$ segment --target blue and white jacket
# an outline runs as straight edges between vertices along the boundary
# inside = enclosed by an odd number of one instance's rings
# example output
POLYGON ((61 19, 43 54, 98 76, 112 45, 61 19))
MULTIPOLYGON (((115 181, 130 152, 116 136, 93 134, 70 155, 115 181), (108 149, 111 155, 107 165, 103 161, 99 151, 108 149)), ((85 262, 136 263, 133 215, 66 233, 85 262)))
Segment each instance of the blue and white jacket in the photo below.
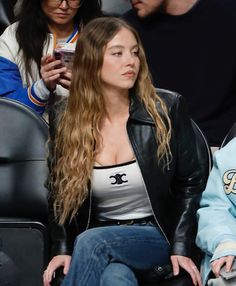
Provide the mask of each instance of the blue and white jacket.
MULTIPOLYGON (((32 61, 32 76, 28 75, 28 82, 25 73, 25 67, 23 59, 22 51, 19 52, 19 46, 16 37, 16 29, 18 24, 15 23, 6 28, 6 29, 0 38, 0 96, 14 99, 30 107, 40 114, 44 112, 50 93, 40 78, 36 63, 32 61)), ((49 34, 48 41, 43 50, 43 55, 48 54, 53 54, 54 44, 54 38, 53 34, 49 34)), ((55 92, 59 96, 68 96, 68 90, 58 85, 55 92)), ((73 36, 78 36, 78 29, 73 36)))
POLYGON ((210 271, 210 263, 214 260, 224 256, 232 255, 236 256, 236 138, 228 143, 225 147, 214 153, 214 165, 209 177, 208 182, 200 203, 200 208, 197 213, 199 225, 198 226, 198 231, 196 241, 197 245, 206 253, 202 263, 202 269, 203 281, 205 284, 210 271))

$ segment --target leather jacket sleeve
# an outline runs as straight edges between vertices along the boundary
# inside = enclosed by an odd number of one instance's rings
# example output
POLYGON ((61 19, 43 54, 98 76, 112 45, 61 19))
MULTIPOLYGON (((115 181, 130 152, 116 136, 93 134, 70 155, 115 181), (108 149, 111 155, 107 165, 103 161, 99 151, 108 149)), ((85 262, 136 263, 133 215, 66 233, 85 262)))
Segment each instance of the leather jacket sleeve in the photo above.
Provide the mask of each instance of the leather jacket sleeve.
POLYGON ((176 102, 172 107, 170 113, 172 121, 173 135, 175 143, 174 145, 175 159, 176 162, 173 179, 171 184, 171 188, 175 201, 177 214, 175 223, 175 227, 171 244, 171 254, 187 256, 191 256, 191 252, 195 239, 197 225, 196 216, 196 212, 199 206, 200 197, 204 187, 201 170, 197 154, 195 134, 185 106, 185 102, 181 96, 177 96, 176 102))

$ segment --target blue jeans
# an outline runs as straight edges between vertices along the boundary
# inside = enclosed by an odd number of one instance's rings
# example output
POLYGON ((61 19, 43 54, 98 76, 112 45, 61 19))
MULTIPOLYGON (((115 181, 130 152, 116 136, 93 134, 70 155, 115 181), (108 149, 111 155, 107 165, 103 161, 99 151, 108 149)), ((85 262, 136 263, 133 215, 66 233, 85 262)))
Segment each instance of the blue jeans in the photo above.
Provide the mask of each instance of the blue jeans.
POLYGON ((147 269, 157 265, 164 265, 169 263, 169 245, 158 228, 154 226, 150 223, 145 225, 133 224, 135 225, 110 226, 100 227, 87 230, 78 236, 75 242, 74 250, 72 255, 72 259, 68 274, 65 277, 61 286, 137 286, 138 284, 135 274, 135 270, 147 269))

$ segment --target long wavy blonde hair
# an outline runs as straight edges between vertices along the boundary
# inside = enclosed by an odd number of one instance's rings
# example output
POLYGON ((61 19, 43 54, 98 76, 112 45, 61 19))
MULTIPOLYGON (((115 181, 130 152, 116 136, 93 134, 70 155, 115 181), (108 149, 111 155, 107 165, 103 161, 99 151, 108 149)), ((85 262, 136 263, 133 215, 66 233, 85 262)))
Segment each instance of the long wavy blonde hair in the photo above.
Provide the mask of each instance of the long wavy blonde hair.
POLYGON ((122 20, 114 17, 103 17, 91 21, 84 29, 76 48, 70 92, 65 110, 60 119, 57 128, 55 140, 53 164, 51 174, 53 188, 54 208, 59 218, 59 222, 63 224, 68 219, 73 218, 81 205, 88 195, 89 191, 89 184, 96 154, 96 146, 98 146, 101 139, 99 125, 103 117, 106 113, 104 100, 102 92, 102 84, 100 74, 103 63, 104 50, 108 42, 123 28, 127 29, 133 33, 139 46, 140 71, 135 85, 133 88, 136 95, 149 113, 156 125, 156 135, 158 143, 157 154, 157 162, 164 161, 167 165, 171 159, 170 145, 171 129, 171 124, 167 113, 167 109, 165 104, 157 94, 152 84, 144 52, 139 38, 135 30, 122 20), (162 111, 160 115, 155 107, 158 102, 162 111))

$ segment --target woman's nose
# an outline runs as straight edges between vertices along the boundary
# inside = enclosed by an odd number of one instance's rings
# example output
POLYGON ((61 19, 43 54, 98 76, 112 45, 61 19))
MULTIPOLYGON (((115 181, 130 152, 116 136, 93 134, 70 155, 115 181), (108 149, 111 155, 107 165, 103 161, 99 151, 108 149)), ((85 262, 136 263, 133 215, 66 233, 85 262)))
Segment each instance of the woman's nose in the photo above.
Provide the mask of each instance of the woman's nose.
POLYGON ((126 59, 127 65, 134 65, 135 63, 134 55, 130 53, 126 56, 126 59))
POLYGON ((67 9, 69 6, 67 0, 62 0, 60 6, 59 7, 63 9, 67 9))

